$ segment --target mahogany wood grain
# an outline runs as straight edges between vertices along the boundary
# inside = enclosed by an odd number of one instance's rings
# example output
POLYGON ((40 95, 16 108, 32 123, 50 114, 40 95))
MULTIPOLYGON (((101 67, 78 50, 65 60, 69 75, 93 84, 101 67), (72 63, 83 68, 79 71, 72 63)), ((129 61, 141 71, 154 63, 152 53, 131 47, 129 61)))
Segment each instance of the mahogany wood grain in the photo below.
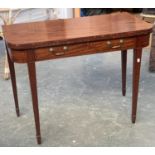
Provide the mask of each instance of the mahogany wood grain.
MULTIPOLYGON (((40 125, 39 113, 38 102, 37 87, 36 73, 36 69, 35 64, 34 62, 31 62, 27 64, 28 68, 29 78, 31 90, 32 97, 32 101, 34 114, 35 121, 36 131, 36 135, 37 143, 40 144, 41 144, 41 140, 40 125)), ((29 54, 30 60, 33 55, 30 54, 30 51, 29 54)))
POLYGON ((9 67, 10 68, 11 80, 12 87, 14 99, 16 112, 18 118, 20 115, 20 113, 18 101, 17 90, 16 79, 15 72, 14 63, 12 61, 8 52, 8 49, 6 45, 6 47, 7 55, 9 67))
POLYGON ((136 119, 137 106, 138 96, 139 82, 140 74, 141 60, 142 52, 142 48, 135 48, 133 52, 133 79, 132 94, 132 123, 135 123, 136 119))
MULTIPOLYGON (((122 38, 118 39, 102 41, 91 42, 75 44, 67 45, 68 49, 65 51, 63 50, 64 46, 54 46, 38 48, 32 51, 33 50, 14 50, 14 48, 11 52, 11 55, 12 59, 14 62, 23 63, 29 62, 28 55, 27 57, 28 51, 34 52, 34 60, 32 61, 38 61, 52 59, 63 58, 68 57, 85 55, 92 54, 101 53, 119 50, 132 49, 136 47, 137 45, 137 38, 134 37, 130 38, 131 37, 123 39, 122 38), (59 52, 64 52, 64 54, 58 56, 55 54, 59 52), (111 41, 111 47, 106 43, 109 41, 111 41), (51 53, 48 49, 53 48, 53 50, 51 53), (123 40, 123 44, 120 44, 120 40, 123 40), (111 48, 113 47, 118 47, 116 48, 111 48)), ((149 35, 144 35, 140 37, 141 41, 141 47, 143 47, 148 46, 149 42, 149 35)))
POLYGON ((105 15, 101 15, 88 17, 84 17, 71 19, 63 19, 40 22, 25 23, 21 24, 16 24, 5 26, 3 26, 3 32, 8 44, 10 48, 15 49, 22 49, 42 47, 49 46, 55 46, 79 43, 102 40, 131 37, 142 35, 151 33, 152 25, 143 21, 136 17, 128 13, 123 12, 119 12, 105 15))
POLYGON ((127 61, 127 50, 123 50, 122 52, 121 50, 121 55, 122 69, 122 95, 125 96, 126 94, 126 75, 127 61))

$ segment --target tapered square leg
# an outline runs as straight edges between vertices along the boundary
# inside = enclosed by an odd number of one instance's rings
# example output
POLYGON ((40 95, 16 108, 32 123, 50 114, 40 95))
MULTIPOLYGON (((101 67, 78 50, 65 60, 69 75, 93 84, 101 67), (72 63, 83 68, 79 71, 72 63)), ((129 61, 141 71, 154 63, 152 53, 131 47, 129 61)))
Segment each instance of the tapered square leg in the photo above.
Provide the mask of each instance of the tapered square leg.
POLYGON ((132 123, 135 123, 136 119, 137 106, 138 96, 139 85, 140 71, 141 64, 142 50, 141 48, 136 48, 135 50, 134 48, 133 55, 133 79, 132 94, 132 123))
POLYGON ((10 70, 11 80, 13 92, 15 104, 16 113, 19 118, 20 114, 18 101, 17 90, 16 81, 16 77, 15 73, 14 64, 11 59, 9 55, 8 50, 7 51, 8 63, 10 70))
POLYGON ((126 94, 126 75, 127 61, 127 50, 123 50, 122 52, 121 50, 121 58, 122 72, 122 95, 125 96, 126 94))
POLYGON ((40 125, 39 113, 38 102, 37 87, 36 75, 36 71, 35 62, 30 62, 32 63, 28 63, 28 68, 29 78, 31 90, 32 100, 34 115, 36 130, 36 135, 37 143, 40 144, 41 144, 41 140, 40 125))
POLYGON ((8 61, 8 56, 6 54, 5 62, 4 75, 4 79, 7 80, 10 78, 10 71, 8 61))

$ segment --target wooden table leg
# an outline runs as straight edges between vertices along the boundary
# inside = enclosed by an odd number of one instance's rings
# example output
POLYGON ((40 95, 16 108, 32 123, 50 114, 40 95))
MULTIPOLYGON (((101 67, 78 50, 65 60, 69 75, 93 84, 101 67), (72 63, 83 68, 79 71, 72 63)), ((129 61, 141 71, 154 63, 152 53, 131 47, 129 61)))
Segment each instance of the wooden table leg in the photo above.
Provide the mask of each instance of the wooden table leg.
POLYGON ((121 50, 121 55, 122 69, 122 95, 125 96, 126 94, 126 75, 127 61, 127 50, 123 50, 122 52, 121 50))
POLYGON ((4 74, 4 79, 7 80, 10 78, 10 71, 8 61, 7 54, 5 60, 4 74))
POLYGON ((36 133, 37 143, 40 144, 41 144, 41 140, 40 125, 39 113, 38 102, 37 87, 36 72, 35 62, 31 62, 29 63, 28 64, 29 79, 30 83, 32 98, 33 107, 35 122, 36 129, 36 133))
POLYGON ((11 59, 8 53, 8 50, 7 52, 8 62, 10 70, 11 80, 13 92, 14 98, 15 103, 16 113, 19 118, 20 114, 18 102, 17 91, 16 81, 16 77, 15 73, 14 64, 11 59))
POLYGON ((137 106, 138 96, 139 85, 140 71, 141 62, 142 50, 141 48, 136 48, 138 49, 134 49, 133 56, 133 79, 132 94, 132 123, 135 123, 136 119, 137 106))

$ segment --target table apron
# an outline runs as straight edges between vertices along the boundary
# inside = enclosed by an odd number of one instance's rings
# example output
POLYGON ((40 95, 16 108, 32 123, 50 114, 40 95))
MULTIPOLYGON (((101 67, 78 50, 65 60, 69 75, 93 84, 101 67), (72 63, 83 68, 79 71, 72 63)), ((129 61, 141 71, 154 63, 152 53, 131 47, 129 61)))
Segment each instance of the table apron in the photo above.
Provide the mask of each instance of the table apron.
POLYGON ((144 35, 144 36, 128 38, 121 38, 112 40, 108 40, 89 42, 76 44, 66 45, 51 47, 45 47, 33 49, 22 50, 18 50, 10 49, 10 51, 9 53, 11 58, 13 62, 22 63, 32 62, 46 60, 62 58, 69 57, 85 55, 101 53, 116 51, 128 49, 133 49, 139 47, 143 48, 149 45, 149 35, 144 35), (28 56, 30 51, 32 54, 31 58, 28 56))

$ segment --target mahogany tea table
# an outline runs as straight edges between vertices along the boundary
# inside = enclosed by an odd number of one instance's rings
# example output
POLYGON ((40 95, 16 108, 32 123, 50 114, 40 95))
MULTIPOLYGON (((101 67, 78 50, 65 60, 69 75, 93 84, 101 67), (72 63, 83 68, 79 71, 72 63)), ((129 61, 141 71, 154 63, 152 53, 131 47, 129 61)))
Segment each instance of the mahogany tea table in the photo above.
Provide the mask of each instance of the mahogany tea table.
POLYGON ((36 69, 35 64, 37 61, 70 57, 77 56, 109 52, 116 52, 121 50, 122 76, 122 93, 124 97, 126 93, 126 78, 127 56, 127 49, 133 49, 133 77, 132 100, 132 116, 131 114, 132 123, 135 123, 136 117, 138 95, 138 91, 140 74, 140 69, 142 52, 142 48, 148 46, 149 42, 149 37, 152 30, 152 25, 143 21, 131 14, 124 12, 118 12, 111 14, 87 17, 83 17, 71 19, 63 19, 47 21, 18 24, 3 26, 3 30, 7 53, 11 76, 12 85, 17 116, 20 116, 17 93, 16 78, 14 66, 14 63, 27 63, 31 90, 34 115, 36 130, 36 136, 38 144, 41 144, 41 136, 40 127, 39 112, 38 103, 37 86, 36 69))

